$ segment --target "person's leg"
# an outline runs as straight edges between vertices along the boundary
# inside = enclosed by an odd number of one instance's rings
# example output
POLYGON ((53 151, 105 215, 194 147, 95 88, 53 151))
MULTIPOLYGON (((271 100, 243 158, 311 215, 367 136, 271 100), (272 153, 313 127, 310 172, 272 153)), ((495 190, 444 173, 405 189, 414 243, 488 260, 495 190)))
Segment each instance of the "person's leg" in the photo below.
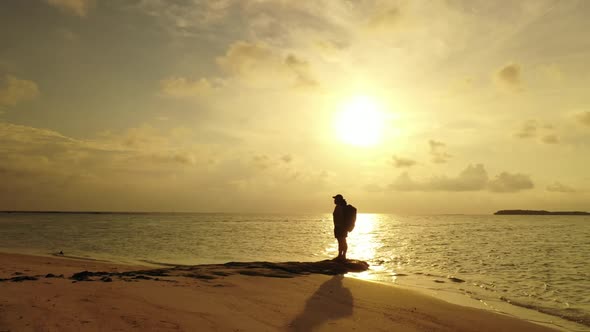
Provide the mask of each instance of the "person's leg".
POLYGON ((341 242, 339 236, 338 229, 334 228, 334 236, 337 240, 338 244, 338 256, 335 258, 333 259, 338 259, 340 258, 341 250, 341 242))
POLYGON ((338 239, 337 237, 338 245, 338 257, 336 258, 340 258, 342 257, 343 247, 343 238, 339 237, 338 239))
POLYGON ((347 242, 347 241, 346 237, 343 237, 342 240, 342 253, 341 257, 345 260, 346 260, 346 255, 348 247, 347 242))

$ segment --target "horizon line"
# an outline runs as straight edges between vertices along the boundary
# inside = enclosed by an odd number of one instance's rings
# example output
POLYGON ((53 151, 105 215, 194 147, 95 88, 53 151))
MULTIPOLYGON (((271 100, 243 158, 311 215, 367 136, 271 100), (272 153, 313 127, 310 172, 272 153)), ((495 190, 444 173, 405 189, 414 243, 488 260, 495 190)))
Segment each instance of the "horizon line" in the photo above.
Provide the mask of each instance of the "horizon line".
MULTIPOLYGON (((51 214, 290 214, 294 215, 317 214, 331 214, 331 212, 311 212, 305 213, 297 212, 299 213, 281 212, 209 212, 187 211, 128 211, 84 210, 0 210, 0 214, 9 214, 13 213, 18 214, 24 214, 28 213, 35 214, 44 214, 42 213, 51 214)), ((479 215, 490 215, 490 213, 439 213, 417 214, 404 214, 389 212, 363 212, 359 214, 387 214, 410 215, 479 215)))

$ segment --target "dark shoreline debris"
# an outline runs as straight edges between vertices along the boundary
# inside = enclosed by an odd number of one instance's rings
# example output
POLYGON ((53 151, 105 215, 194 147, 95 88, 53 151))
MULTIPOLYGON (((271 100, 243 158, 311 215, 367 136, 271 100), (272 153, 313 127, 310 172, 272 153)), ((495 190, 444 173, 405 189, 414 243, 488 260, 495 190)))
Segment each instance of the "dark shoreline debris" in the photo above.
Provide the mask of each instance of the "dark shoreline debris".
MULTIPOLYGON (((159 277, 184 277, 207 281, 237 275, 242 275, 258 277, 285 278, 290 278, 303 275, 317 274, 332 275, 339 275, 351 272, 362 272, 369 269, 369 263, 358 260, 337 261, 333 260, 324 260, 315 262, 230 262, 223 264, 219 264, 188 266, 180 266, 168 268, 119 272, 95 271, 83 271, 72 274, 69 278, 73 283, 94 281, 113 282, 115 277, 122 281, 133 281, 146 280, 176 282, 176 281, 159 277)), ((6 279, 0 278, 0 282, 5 281, 19 282, 41 278, 63 278, 65 276, 48 273, 44 275, 36 276, 19 275, 6 279)))

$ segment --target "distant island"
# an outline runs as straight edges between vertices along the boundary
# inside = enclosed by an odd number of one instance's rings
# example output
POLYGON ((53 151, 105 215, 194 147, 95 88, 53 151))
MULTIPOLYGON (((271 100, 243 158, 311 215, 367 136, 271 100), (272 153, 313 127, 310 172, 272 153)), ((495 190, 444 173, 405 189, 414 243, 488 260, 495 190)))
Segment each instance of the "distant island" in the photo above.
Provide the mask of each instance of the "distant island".
POLYGON ((500 210, 496 212, 495 211, 494 215, 590 215, 590 213, 582 211, 555 211, 535 210, 500 210))

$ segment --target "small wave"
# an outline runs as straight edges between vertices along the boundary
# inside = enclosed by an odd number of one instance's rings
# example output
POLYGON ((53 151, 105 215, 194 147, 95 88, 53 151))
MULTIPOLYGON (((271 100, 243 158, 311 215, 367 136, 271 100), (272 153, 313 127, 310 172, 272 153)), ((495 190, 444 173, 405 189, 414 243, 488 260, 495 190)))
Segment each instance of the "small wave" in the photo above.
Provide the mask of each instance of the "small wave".
POLYGON ((192 265, 182 264, 178 264, 170 263, 160 262, 149 260, 138 260, 141 262, 146 263, 152 265, 162 266, 167 267, 179 267, 177 266, 185 267, 190 266, 192 265))
POLYGON ((59 257, 64 258, 80 260, 91 261, 108 263, 112 263, 111 261, 93 258, 87 257, 77 256, 71 255, 67 255, 60 253, 50 253, 51 256, 59 257))
POLYGON ((559 317, 566 320, 580 324, 590 327, 590 316, 581 310, 573 308, 568 308, 560 310, 556 309, 539 306, 511 300, 504 297, 500 297, 500 300, 513 305, 520 307, 537 311, 546 314, 553 316, 559 317))

